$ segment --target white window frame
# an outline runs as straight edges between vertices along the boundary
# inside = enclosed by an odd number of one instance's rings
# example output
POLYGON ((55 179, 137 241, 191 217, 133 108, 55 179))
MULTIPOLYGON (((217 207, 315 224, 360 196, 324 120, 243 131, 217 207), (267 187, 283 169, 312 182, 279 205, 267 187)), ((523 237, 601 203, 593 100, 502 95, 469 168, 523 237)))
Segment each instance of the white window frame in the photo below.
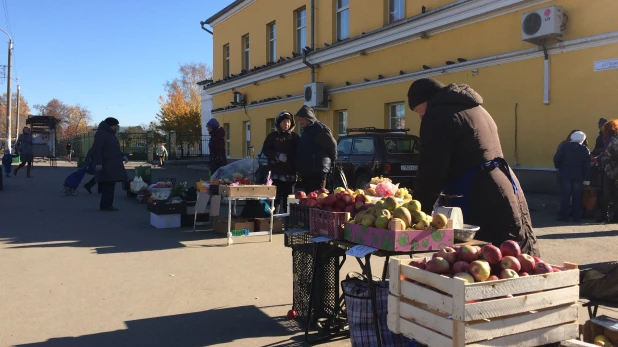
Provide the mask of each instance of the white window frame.
POLYGON ((243 58, 242 63, 243 68, 241 69, 249 71, 250 67, 250 38, 249 34, 242 36, 243 58))
POLYGON ((405 127, 405 104, 402 102, 398 102, 400 103, 395 103, 389 104, 388 118, 389 122, 389 129, 404 129, 405 127), (403 120, 403 125, 399 128, 393 127, 393 120, 395 119, 399 119, 403 120), (397 115, 397 108, 400 107, 401 112, 402 112, 400 116, 397 115))
POLYGON ((347 135, 348 121, 348 111, 346 110, 341 110, 337 111, 337 125, 338 129, 337 129, 339 137, 340 136, 345 136, 347 135), (344 122, 343 120, 344 128, 345 129, 341 129, 342 119, 342 115, 344 118, 344 122))
POLYGON ((223 75, 224 78, 230 76, 230 48, 229 43, 223 46, 223 50, 224 50, 223 54, 224 58, 223 75))
POLYGON ((231 140, 230 131, 230 123, 224 123, 224 127, 226 143, 226 157, 229 158, 230 158, 230 138, 231 140))
POLYGON ((350 30, 349 26, 350 22, 349 9, 349 0, 336 0, 336 34, 337 40, 343 40, 349 38, 350 30), (342 36, 340 24, 340 15, 343 16, 344 12, 347 16, 347 22, 346 35, 342 36), (347 2, 345 6, 339 6, 345 1, 347 2))
POLYGON ((268 35, 269 61, 271 62, 276 62, 277 60, 276 43, 276 22, 273 22, 268 25, 268 35))
POLYGON ((275 118, 269 118, 268 120, 267 118, 268 126, 267 135, 277 130, 276 127, 275 118))
POLYGON ((405 0, 388 0, 388 18, 389 24, 397 22, 402 20, 405 19, 405 0), (394 13, 394 12, 397 8, 401 8, 401 13, 398 18, 395 18, 394 13))
POLYGON ((307 31, 306 32, 307 27, 306 8, 302 8, 295 11, 295 25, 296 31, 295 35, 296 39, 296 53, 302 53, 302 49, 307 45, 306 39, 307 31), (302 24, 301 18, 304 18, 304 24, 302 24))

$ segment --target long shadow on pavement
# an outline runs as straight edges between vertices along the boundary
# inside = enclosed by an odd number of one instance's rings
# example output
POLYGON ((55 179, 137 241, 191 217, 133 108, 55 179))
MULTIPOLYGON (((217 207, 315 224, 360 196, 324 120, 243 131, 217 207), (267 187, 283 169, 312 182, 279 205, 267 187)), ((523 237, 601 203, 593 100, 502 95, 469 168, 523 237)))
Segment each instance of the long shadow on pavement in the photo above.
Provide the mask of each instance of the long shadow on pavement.
POLYGON ((618 236, 618 230, 611 231, 606 231, 584 232, 564 233, 552 234, 538 235, 537 238, 540 239, 569 239, 580 238, 603 237, 609 237, 618 236))

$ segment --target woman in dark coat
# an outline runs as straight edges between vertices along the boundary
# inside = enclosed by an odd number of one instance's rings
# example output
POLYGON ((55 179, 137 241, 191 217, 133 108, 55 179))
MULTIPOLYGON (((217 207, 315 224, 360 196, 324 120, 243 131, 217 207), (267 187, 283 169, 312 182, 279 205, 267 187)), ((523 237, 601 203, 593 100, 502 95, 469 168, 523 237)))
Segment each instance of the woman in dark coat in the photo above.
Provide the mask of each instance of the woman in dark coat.
POLYGON ((110 117, 101 122, 95 134, 93 145, 91 149, 92 161, 96 171, 95 177, 101 191, 100 209, 103 211, 117 211, 118 209, 113 206, 115 186, 116 182, 122 182, 127 180, 127 174, 123 164, 123 159, 126 163, 128 160, 121 151, 119 142, 116 136, 118 120, 110 117))
POLYGON ((284 207, 282 212, 286 212, 287 200, 287 196, 293 192, 296 181, 295 157, 294 155, 299 137, 299 135, 293 131, 295 126, 294 117, 288 111, 283 111, 275 118, 276 130, 270 133, 266 138, 262 148, 262 152, 268 159, 269 168, 273 182, 277 189, 276 193, 277 197, 275 204, 276 213, 279 213, 280 206, 282 203, 284 207))
POLYGON ((14 176, 16 176, 18 171, 27 164, 26 171, 27 178, 32 178, 31 174, 31 170, 33 159, 33 138, 29 127, 24 127, 22 132, 19 136, 15 145, 16 151, 18 155, 19 153, 21 163, 13 172, 14 176))
POLYGON ((431 213, 441 192, 451 195, 463 195, 463 198, 455 199, 454 206, 462 207, 465 223, 480 226, 475 238, 498 246, 506 240, 513 240, 519 243, 522 253, 533 255, 540 255, 537 240, 532 229, 530 213, 524 194, 517 179, 503 157, 497 126, 487 111, 481 106, 483 102, 482 97, 467 85, 453 84, 446 86, 432 79, 420 79, 413 83, 408 92, 408 106, 420 115, 421 119, 420 141, 421 141, 420 161, 414 196, 420 202, 425 213, 431 213))
POLYGON ((209 167, 211 176, 218 169, 223 166, 227 165, 226 149, 225 144, 225 130, 221 127, 216 119, 212 117, 207 123, 207 130, 210 134, 209 147, 209 154, 210 160, 209 167))

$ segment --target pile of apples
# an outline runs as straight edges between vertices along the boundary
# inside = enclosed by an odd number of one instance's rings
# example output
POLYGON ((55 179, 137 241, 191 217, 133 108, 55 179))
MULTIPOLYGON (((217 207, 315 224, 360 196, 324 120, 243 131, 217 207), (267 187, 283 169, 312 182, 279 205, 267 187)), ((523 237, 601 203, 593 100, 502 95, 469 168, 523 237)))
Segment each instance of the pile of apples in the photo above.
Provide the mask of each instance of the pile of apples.
POLYGON ((299 204, 315 208, 319 208, 326 211, 337 212, 348 212, 353 214, 358 210, 365 208, 366 202, 364 191, 359 189, 355 191, 339 187, 330 195, 328 190, 324 188, 311 192, 307 195, 304 191, 295 192, 295 197, 299 200, 299 204))
POLYGON ((434 254, 432 258, 428 261, 424 258, 413 259, 409 265, 438 274, 460 279, 467 283, 471 283, 515 278, 532 275, 539 275, 554 272, 560 272, 561 270, 546 263, 539 257, 522 254, 519 245, 515 241, 507 240, 499 248, 493 245, 475 246, 468 245, 451 247, 447 247, 434 254))

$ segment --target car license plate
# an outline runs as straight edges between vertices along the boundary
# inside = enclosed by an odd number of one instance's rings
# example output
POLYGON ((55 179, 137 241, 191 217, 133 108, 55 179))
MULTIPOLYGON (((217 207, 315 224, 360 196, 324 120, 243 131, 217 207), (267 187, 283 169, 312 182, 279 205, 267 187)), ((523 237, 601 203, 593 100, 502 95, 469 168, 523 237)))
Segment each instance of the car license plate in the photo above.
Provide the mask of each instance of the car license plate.
POLYGON ((418 170, 418 166, 416 165, 401 165, 401 170, 404 171, 416 171, 418 170))

